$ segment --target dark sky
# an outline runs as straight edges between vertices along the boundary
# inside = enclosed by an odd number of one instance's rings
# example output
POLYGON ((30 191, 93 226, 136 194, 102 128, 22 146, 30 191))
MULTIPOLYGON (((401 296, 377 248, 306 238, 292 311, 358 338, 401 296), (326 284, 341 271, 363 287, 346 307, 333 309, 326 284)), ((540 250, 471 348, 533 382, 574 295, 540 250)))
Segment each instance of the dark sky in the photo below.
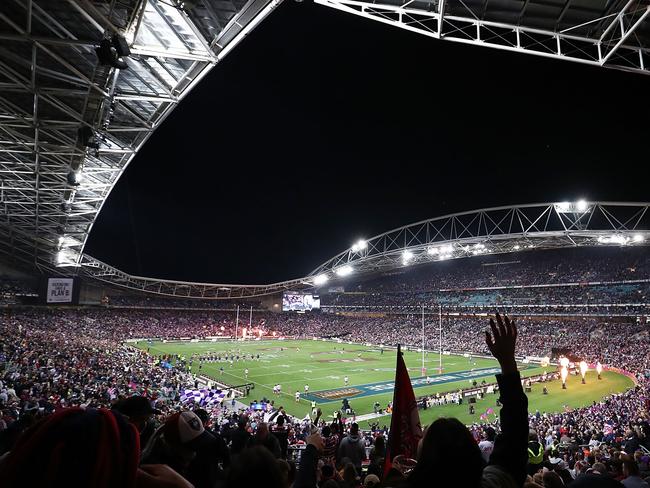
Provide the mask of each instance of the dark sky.
POLYGON ((447 42, 443 42, 308 3, 286 1, 198 85, 148 141, 115 187, 91 234, 86 252, 128 272, 161 278, 230 283, 264 283, 303 276, 356 240, 422 219, 449 213, 498 205, 579 199, 646 201, 650 195, 646 178, 640 177, 648 159, 648 78, 640 75, 447 42))

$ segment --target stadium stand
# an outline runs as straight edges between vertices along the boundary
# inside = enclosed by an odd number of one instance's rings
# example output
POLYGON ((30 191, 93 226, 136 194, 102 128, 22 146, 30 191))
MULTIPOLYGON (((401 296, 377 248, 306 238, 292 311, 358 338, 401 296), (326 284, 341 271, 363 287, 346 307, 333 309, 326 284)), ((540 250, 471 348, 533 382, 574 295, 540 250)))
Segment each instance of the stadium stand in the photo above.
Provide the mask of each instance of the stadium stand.
MULTIPOLYGON (((0 313, 0 481, 3 486, 25 486, 22 475, 29 465, 44 467, 33 474, 32 486, 54 486, 65 477, 50 460, 57 451, 58 466, 73 473, 68 486, 102 486, 92 480, 102 479, 106 486, 254 486, 259 483, 269 487, 428 486, 432 477, 457 486, 549 486, 554 482, 578 486, 605 480, 639 487, 650 474, 650 323, 637 311, 647 311, 647 281, 629 282, 631 271, 620 271, 620 266, 634 268, 638 281, 648 277, 647 257, 632 253, 599 267, 598 275, 574 267, 566 272, 563 258, 546 255, 539 266, 555 270, 553 277, 536 269, 532 260, 526 257, 520 276, 534 276, 526 284, 555 284, 543 291, 515 287, 507 298, 512 303, 529 299, 542 307, 533 313, 519 313, 517 356, 551 356, 554 349, 578 344, 582 358, 616 365, 635 376, 636 387, 585 407, 556 413, 525 412, 525 399, 517 373, 506 373, 498 378, 503 406, 500 417, 466 427, 452 422, 435 426, 437 438, 427 434, 415 469, 398 459, 387 474, 382 473, 388 429, 375 423, 370 431, 359 431, 351 419, 294 418, 273 407, 271 416, 224 401, 194 409, 182 400, 182 389, 196 381, 180 358, 154 356, 128 345, 133 338, 177 339, 233 336, 236 316, 232 310, 189 310, 184 301, 127 299, 116 306, 52 308, 8 304, 0 313), (588 294, 591 305, 600 305, 593 314, 577 309, 588 294), (438 446, 445 435, 469 441, 438 446), (607 305, 633 304, 642 308, 618 307, 620 314, 608 312, 607 305), (367 469, 361 471, 354 452, 369 459, 367 469), (570 304, 571 314, 558 313, 556 304, 570 304), (586 280, 610 281, 605 285, 578 285, 586 280), (302 445, 299 460, 287 446, 302 445), (83 469, 70 463, 71 455, 83 460, 83 469), (80 454, 79 445, 98 446, 80 454)), ((364 309, 298 314, 255 310, 252 325, 267 334, 297 337, 339 337, 355 342, 420 347, 421 316, 417 312, 393 310, 381 297, 392 296, 418 303, 419 295, 435 281, 414 281, 396 292, 400 278, 384 277, 362 284, 368 305, 378 306, 382 313, 366 313, 364 309)), ((435 303, 428 308, 426 346, 435 350, 441 324, 445 351, 491 354, 482 337, 488 317, 464 312, 450 312, 451 305, 503 306, 504 287, 483 290, 425 291, 447 297, 444 314, 438 316, 435 303)), ((468 277, 453 283, 459 288, 504 282, 517 287, 520 281, 506 279, 508 268, 459 263, 468 277), (473 266, 484 272, 472 274, 473 266)), ((335 301, 358 300, 358 295, 337 294, 335 301)))
MULTIPOLYGON (((123 340, 132 336, 167 335, 202 334, 205 315, 195 312, 169 333, 169 325, 180 320, 179 312, 165 311, 149 319, 118 310, 80 311, 52 311, 40 309, 4 314, 2 324, 2 354, 3 372, 0 399, 2 406, 1 448, 3 453, 12 450, 21 433, 63 407, 106 408, 116 401, 136 394, 145 396, 160 414, 155 416, 159 421, 173 414, 180 405, 179 394, 181 385, 192 380, 179 370, 162 368, 158 359, 123 345, 123 340)), ((530 415, 529 425, 540 439, 568 440, 575 450, 565 455, 564 467, 576 469, 575 463, 584 470, 602 460, 609 471, 616 469, 612 453, 632 450, 632 456, 637 451, 629 445, 648 445, 647 409, 649 364, 647 324, 610 324, 549 320, 544 322, 522 321, 520 330, 527 348, 553 339, 561 342, 564 335, 580 342, 591 353, 622 365, 639 374, 639 387, 621 395, 616 395, 590 407, 563 414, 530 415), (592 448, 584 460, 574 447, 590 443, 593 436, 600 449, 592 448), (606 330, 608 334, 598 334, 598 330, 606 330)), ((340 332, 341 326, 354 328, 355 339, 370 340, 374 331, 382 329, 377 322, 369 319, 339 318, 323 314, 311 325, 308 316, 291 316, 291 326, 316 331, 340 332), (334 319, 330 324, 325 317, 334 319)), ((232 446, 238 423, 257 436, 261 420, 255 411, 232 412, 227 405, 208 412, 210 424, 216 429, 215 437, 232 446)), ((446 332, 446 342, 458 344, 459 349, 485 351, 476 339, 483 327, 478 319, 457 321, 446 332)), ((290 418, 286 424, 288 443, 309 440, 310 422, 290 418)), ((364 444, 371 444, 376 437, 386 435, 382 430, 362 435, 364 444)), ((476 425, 470 430, 477 439, 487 437, 486 427, 476 425)), ((549 450, 545 455, 545 466, 553 467, 553 453, 549 450)), ((637 465, 647 469, 647 457, 637 455, 637 465)), ((214 480, 227 476, 215 468, 214 480)), ((350 427, 342 426, 336 435, 340 437, 350 427)), ((396 330, 390 328, 389 336, 395 338, 396 330)), ((408 336, 408 325, 402 334, 408 336)), ((491 428, 499 430, 498 423, 491 428)))

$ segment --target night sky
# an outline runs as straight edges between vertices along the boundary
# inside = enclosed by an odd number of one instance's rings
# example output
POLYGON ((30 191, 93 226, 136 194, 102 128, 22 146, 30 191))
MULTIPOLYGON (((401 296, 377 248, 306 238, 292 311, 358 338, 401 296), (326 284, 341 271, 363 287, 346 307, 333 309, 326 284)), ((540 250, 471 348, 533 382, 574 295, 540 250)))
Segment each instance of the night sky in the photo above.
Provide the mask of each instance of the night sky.
POLYGON ((266 283, 303 276, 357 240, 415 221, 454 212, 499 205, 580 199, 647 201, 650 195, 647 178, 641 176, 648 163, 648 78, 640 75, 447 42, 443 42, 314 5, 287 0, 197 86, 146 143, 112 193, 94 227, 85 252, 127 272, 161 278, 228 283, 266 283))

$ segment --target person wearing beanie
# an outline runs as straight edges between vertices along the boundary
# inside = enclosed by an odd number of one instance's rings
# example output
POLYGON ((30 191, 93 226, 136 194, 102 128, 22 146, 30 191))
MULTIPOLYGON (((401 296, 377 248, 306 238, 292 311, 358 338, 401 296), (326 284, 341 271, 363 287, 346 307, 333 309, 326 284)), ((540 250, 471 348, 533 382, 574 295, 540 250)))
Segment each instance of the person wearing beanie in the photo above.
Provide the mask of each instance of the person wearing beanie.
POLYGON ((167 466, 157 465, 140 465, 140 446, 137 428, 118 412, 105 409, 84 409, 76 407, 62 409, 33 426, 23 433, 9 454, 0 461, 0 483, 3 488, 22 488, 26 486, 81 488, 91 487, 96 488, 192 488, 186 480, 167 466))

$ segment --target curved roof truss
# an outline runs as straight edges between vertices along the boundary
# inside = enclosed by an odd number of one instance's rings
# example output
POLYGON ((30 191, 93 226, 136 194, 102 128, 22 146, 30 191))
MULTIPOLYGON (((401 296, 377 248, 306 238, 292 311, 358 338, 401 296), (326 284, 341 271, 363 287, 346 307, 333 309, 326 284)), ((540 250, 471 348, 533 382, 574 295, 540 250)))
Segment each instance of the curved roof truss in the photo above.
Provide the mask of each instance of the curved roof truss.
POLYGON ((650 244, 650 203, 592 202, 581 201, 510 206, 478 210, 439 217, 400 227, 355 244, 319 266, 304 278, 263 285, 214 284, 173 281, 129 275, 85 254, 81 262, 80 275, 110 284, 136 291, 179 297, 213 299, 247 298, 272 294, 284 291, 316 288, 328 281, 345 280, 348 275, 355 276, 403 268, 417 264, 489 254, 510 253, 534 250, 590 246, 633 246, 650 244))
POLYGON ((596 202, 579 201, 498 207, 454 214, 423 221, 398 228, 359 242, 327 261, 311 272, 309 276, 318 283, 355 274, 374 273, 421 263, 490 254, 518 252, 529 250, 590 246, 620 246, 648 244, 650 237, 650 203, 596 202))
POLYGON ((585 2, 570 0, 432 0, 315 0, 317 4, 438 39, 540 56, 592 65, 650 74, 650 7, 646 0, 592 0, 585 2))

